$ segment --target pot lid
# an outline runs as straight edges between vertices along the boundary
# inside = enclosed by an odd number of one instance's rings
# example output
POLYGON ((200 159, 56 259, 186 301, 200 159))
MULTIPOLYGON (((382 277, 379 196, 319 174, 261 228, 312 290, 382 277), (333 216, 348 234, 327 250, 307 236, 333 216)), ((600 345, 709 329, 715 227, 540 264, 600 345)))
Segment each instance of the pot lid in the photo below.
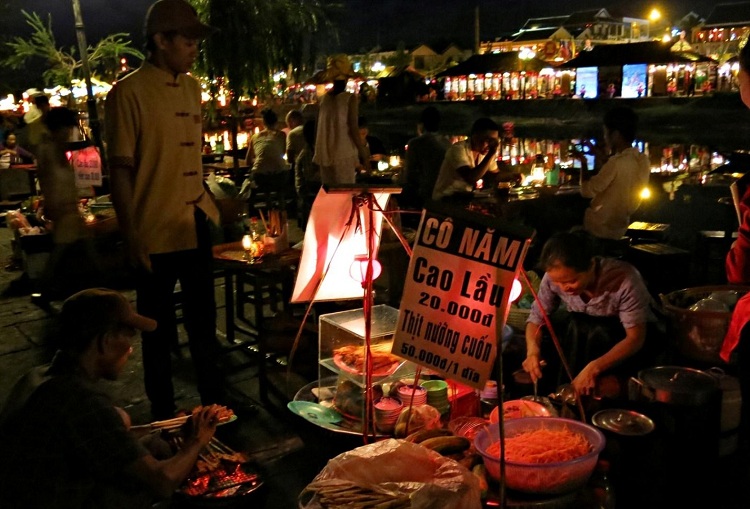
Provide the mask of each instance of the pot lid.
POLYGON ((660 367, 648 368, 643 370, 638 373, 638 378, 648 387, 659 390, 664 390, 670 392, 692 394, 697 393, 710 392, 716 389, 718 384, 717 380, 714 376, 702 371, 690 368, 671 366, 662 366, 660 367))
POLYGON ((602 429, 610 431, 621 435, 632 436, 641 436, 650 433, 655 427, 654 422, 646 416, 637 412, 621 409, 606 409, 598 412, 592 416, 592 424, 602 429))

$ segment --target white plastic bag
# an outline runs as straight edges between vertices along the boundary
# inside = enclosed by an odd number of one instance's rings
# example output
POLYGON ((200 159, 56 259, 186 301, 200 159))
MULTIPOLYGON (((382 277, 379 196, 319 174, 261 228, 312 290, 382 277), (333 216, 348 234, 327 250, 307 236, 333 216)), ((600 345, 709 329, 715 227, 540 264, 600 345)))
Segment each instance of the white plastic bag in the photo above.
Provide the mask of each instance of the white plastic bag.
POLYGON ((396 505, 402 497, 408 497, 408 502, 393 507, 415 509, 481 509, 480 489, 476 477, 467 469, 455 461, 421 445, 394 439, 390 439, 360 447, 333 458, 300 495, 300 509, 325 509, 326 505, 321 504, 320 491, 354 485, 364 491, 393 498, 396 505))

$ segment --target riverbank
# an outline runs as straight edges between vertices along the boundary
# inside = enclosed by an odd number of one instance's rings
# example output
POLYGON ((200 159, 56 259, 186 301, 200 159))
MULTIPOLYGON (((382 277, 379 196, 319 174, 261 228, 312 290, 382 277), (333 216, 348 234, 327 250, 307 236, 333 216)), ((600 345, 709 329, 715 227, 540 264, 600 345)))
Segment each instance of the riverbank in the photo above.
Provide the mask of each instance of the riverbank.
POLYGON ((664 97, 633 99, 546 99, 518 101, 470 101, 452 102, 444 101, 384 107, 373 104, 362 104, 359 112, 367 117, 371 133, 378 135, 391 149, 402 149, 407 140, 416 135, 416 126, 421 111, 428 105, 436 107, 440 111, 442 119, 441 131, 448 134, 466 134, 474 120, 481 117, 492 117, 497 123, 514 122, 516 136, 545 139, 565 139, 601 135, 601 122, 605 112, 616 106, 629 106, 638 112, 640 120, 639 138, 665 144, 692 144, 705 145, 716 151, 725 152, 750 149, 750 111, 742 103, 738 93, 717 93, 709 96, 691 97, 664 97))

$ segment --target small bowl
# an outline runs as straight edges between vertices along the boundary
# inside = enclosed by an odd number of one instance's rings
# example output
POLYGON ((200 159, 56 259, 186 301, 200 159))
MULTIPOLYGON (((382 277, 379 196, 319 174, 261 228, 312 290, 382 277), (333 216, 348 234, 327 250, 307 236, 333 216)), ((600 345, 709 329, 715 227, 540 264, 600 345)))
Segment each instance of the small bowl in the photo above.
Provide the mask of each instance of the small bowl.
POLYGON ((438 393, 443 392, 447 393, 448 385, 446 381, 442 380, 428 380, 420 383, 421 386, 430 393, 431 392, 436 392, 438 393))

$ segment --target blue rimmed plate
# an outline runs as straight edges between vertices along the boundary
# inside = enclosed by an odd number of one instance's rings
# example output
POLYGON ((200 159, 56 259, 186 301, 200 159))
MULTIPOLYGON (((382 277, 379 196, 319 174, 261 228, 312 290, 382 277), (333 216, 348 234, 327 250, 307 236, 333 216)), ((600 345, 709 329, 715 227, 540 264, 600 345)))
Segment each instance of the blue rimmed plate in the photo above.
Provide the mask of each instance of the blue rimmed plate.
POLYGON ((334 410, 313 402, 307 401, 290 401, 287 406, 292 412, 313 423, 322 425, 339 423, 343 420, 343 416, 334 410))

